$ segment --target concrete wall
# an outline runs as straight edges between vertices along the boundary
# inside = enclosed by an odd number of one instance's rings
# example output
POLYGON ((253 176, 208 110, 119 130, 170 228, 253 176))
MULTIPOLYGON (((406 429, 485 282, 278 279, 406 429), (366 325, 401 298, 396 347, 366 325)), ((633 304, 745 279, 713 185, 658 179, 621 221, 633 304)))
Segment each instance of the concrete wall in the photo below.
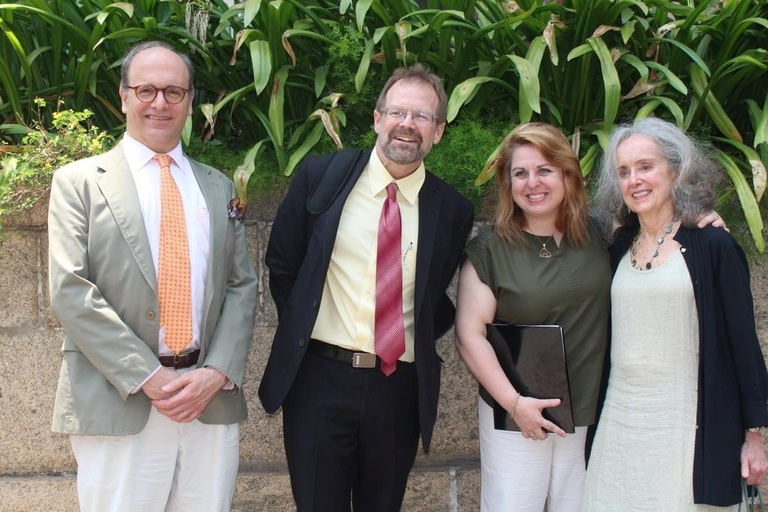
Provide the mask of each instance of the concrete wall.
MULTIPOLYGON (((42 211, 16 221, 19 226, 5 229, 0 240, 0 409, 0 511, 53 512, 78 510, 74 475, 76 467, 66 436, 50 433, 51 414, 60 361, 59 351, 63 333, 49 306, 47 287, 47 234, 42 211)), ((439 415, 430 455, 420 453, 409 481, 403 511, 468 512, 479 510, 479 458, 476 411, 476 385, 457 356, 450 333, 439 344, 439 351, 445 362, 439 415)), ((282 443, 280 414, 271 416, 264 413, 256 394, 276 323, 276 312, 268 292, 266 271, 262 265, 269 229, 269 222, 253 221, 248 224, 249 250, 259 273, 261 285, 248 374, 244 387, 250 408, 250 418, 241 425, 241 461, 234 508, 241 512, 293 510, 282 443)), ((768 266, 761 264, 754 268, 753 288, 757 304, 756 311, 761 340, 768 341, 768 266)))

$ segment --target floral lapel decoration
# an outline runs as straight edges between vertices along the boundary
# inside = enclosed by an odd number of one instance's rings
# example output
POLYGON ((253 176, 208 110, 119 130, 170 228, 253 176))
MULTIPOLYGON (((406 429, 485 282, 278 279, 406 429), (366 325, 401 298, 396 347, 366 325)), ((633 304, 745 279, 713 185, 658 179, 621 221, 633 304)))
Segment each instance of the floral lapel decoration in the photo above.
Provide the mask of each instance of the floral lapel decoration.
POLYGON ((246 207, 246 203, 242 201, 239 197, 235 197, 229 201, 227 209, 229 218, 237 220, 243 222, 245 215, 246 207))

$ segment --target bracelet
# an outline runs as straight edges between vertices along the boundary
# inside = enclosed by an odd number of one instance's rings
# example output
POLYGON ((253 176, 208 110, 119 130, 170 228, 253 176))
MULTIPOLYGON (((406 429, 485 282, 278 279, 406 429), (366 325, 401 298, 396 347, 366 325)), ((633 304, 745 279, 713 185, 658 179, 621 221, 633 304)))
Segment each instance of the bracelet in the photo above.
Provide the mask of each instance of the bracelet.
POLYGON ((762 431, 762 427, 752 427, 747 429, 746 428, 746 432, 751 433, 761 433, 762 431))
POLYGON ((515 411, 516 413, 516 408, 520 400, 521 395, 520 394, 518 391, 517 396, 515 402, 513 405, 509 414, 510 414, 510 418, 514 419, 515 411))

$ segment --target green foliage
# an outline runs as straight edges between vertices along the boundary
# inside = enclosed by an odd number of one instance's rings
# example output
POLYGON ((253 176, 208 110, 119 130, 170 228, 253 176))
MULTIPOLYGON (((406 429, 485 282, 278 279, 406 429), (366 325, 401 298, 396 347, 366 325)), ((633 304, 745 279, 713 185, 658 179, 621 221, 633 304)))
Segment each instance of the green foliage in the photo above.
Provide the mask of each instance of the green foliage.
MULTIPOLYGON (((476 2, 478 16, 466 20, 467 30, 474 32, 475 52, 485 58, 469 68, 473 73, 452 89, 449 107, 449 119, 486 108, 493 93, 518 106, 520 121, 539 120, 554 124, 573 140, 586 175, 599 163, 599 152, 616 123, 652 115, 668 118, 686 131, 695 129, 716 146, 720 159, 737 194, 756 247, 764 251, 763 226, 758 204, 764 193, 766 180, 768 117, 768 3, 749 0, 712 1, 600 0, 547 3, 520 0, 516 2, 476 2)), ((478 178, 479 185, 489 178, 487 165, 478 178)))
MULTIPOLYGON (((53 133, 49 133, 41 123, 36 123, 22 139, 22 144, 13 152, 6 154, 0 158, 0 218, 29 208, 46 195, 49 189, 50 181, 54 171, 70 162, 104 152, 113 145, 114 140, 99 128, 88 123, 93 114, 89 109, 79 112, 70 110, 53 112, 52 119, 53 133)), ((38 99, 34 102, 42 109, 47 105, 44 100, 38 99)))
POLYGON ((473 186, 474 178, 478 170, 484 166, 488 157, 495 149, 501 139, 513 128, 509 124, 503 123, 492 125, 480 119, 467 116, 452 124, 445 132, 443 139, 435 146, 426 158, 425 164, 428 169, 463 192, 473 203, 477 212, 480 212, 484 192, 482 188, 473 186))
MULTIPOLYGON (((617 123, 651 115, 663 117, 715 144, 757 249, 764 250, 760 206, 765 188, 768 147, 768 2, 749 0, 559 0, 422 0, 247 0, 230 5, 223 0, 144 0, 137 2, 37 0, 0 4, 0 141, 17 142, 37 112, 33 99, 40 96, 74 111, 92 110, 96 124, 121 132, 123 123, 118 92, 120 58, 133 43, 158 38, 190 52, 196 69, 196 100, 191 137, 213 144, 237 139, 241 160, 233 173, 241 195, 256 183, 263 171, 290 175, 306 154, 371 142, 371 110, 383 82, 396 67, 417 62, 425 63, 444 79, 449 96, 449 128, 435 155, 455 144, 462 148, 465 122, 494 127, 532 120, 553 123, 573 141, 587 175, 598 165, 607 135, 617 123)), ((468 182, 483 183, 492 151, 450 175, 449 180, 469 196, 481 195, 468 182)), ((53 109, 41 110, 44 123, 49 125, 53 109)))

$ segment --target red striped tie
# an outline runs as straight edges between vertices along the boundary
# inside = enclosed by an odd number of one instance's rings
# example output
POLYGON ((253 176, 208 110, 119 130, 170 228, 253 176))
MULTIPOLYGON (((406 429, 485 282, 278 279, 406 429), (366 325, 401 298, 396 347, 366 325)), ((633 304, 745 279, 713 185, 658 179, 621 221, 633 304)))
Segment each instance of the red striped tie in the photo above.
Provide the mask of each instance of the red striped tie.
POLYGON ((387 186, 387 198, 384 203, 379 223, 377 242, 376 297, 374 340, 375 352, 382 360, 381 371, 388 376, 395 371, 397 359, 405 352, 405 337, 403 315, 402 288, 401 229, 401 221, 400 212, 396 197, 398 188, 394 182, 387 186))

